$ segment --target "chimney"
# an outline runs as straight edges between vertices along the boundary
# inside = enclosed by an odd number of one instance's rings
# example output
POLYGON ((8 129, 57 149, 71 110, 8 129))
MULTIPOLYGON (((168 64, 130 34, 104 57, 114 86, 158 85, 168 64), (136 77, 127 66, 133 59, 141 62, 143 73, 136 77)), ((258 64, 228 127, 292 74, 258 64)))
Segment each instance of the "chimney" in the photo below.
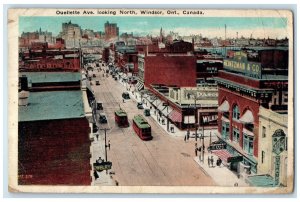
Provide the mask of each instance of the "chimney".
POLYGON ((28 91, 28 80, 26 75, 22 75, 19 79, 20 79, 20 85, 21 89, 19 90, 24 91, 22 90, 27 91, 28 91))
POLYGON ((29 91, 24 91, 23 89, 20 93, 19 91, 19 103, 18 101, 19 106, 26 106, 28 105, 29 91))

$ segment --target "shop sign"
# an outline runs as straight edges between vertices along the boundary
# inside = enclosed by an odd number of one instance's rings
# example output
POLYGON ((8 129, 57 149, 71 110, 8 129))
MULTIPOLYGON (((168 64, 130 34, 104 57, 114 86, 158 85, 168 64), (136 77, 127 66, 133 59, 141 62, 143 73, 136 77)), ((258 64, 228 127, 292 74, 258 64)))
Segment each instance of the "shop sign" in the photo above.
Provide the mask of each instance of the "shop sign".
POLYGON ((107 170, 111 169, 112 165, 112 162, 111 162, 107 161, 109 162, 95 163, 93 165, 95 170, 99 172, 104 171, 102 170, 107 170))
POLYGON ((261 78, 261 64, 256 62, 248 62, 246 53, 240 52, 236 52, 234 58, 232 59, 224 59, 223 64, 224 69, 230 70, 243 73, 248 76, 256 78, 261 78))
POLYGON ((286 141, 284 132, 280 129, 276 130, 272 137, 272 152, 276 154, 277 155, 278 155, 285 150, 286 144, 285 146, 286 142, 286 141))
POLYGON ((209 151, 214 150, 222 150, 226 149, 226 144, 214 144, 208 147, 208 149, 209 151))
POLYGON ((243 156, 236 156, 234 157, 229 157, 227 161, 228 163, 239 162, 243 161, 243 156))
POLYGON ((274 181, 275 185, 274 183, 275 186, 279 184, 280 170, 280 156, 278 155, 276 156, 275 157, 275 175, 274 179, 275 177, 274 181))

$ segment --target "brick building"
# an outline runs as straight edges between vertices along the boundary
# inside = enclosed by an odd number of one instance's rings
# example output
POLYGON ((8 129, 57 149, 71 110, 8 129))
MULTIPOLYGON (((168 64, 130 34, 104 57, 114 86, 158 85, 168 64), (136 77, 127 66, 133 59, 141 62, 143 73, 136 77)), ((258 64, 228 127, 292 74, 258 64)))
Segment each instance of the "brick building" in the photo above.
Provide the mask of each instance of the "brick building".
POLYGON ((260 140, 259 133, 259 109, 262 107, 282 113, 287 113, 288 82, 287 73, 287 64, 282 64, 282 66, 275 68, 270 65, 266 65, 256 61, 260 61, 260 55, 265 54, 261 51, 257 54, 257 58, 253 58, 253 52, 247 52, 239 51, 234 54, 233 58, 224 59, 224 70, 220 70, 217 78, 215 78, 219 88, 218 92, 219 96, 218 100, 219 104, 218 112, 218 136, 226 145, 226 150, 215 151, 217 155, 222 156, 224 161, 228 164, 229 168, 241 174, 245 171, 248 175, 250 173, 254 174, 257 173, 258 155, 258 144, 260 140), (270 69, 273 69, 272 74, 270 74, 270 69), (226 156, 231 158, 224 158, 226 156))
POLYGON ((107 21, 104 25, 105 35, 105 39, 108 40, 115 38, 118 38, 119 36, 119 28, 116 23, 110 23, 107 21))
POLYGON ((26 79, 25 75, 20 78, 20 81, 29 80, 32 84, 27 87, 22 81, 21 90, 29 90, 26 97, 27 101, 24 103, 24 91, 19 92, 20 100, 19 107, 18 142, 18 183, 21 185, 90 185, 92 180, 91 177, 91 166, 90 161, 91 155, 90 151, 91 137, 91 132, 89 120, 91 115, 87 116, 87 109, 89 107, 86 95, 80 88, 80 73, 62 73, 58 76, 53 73, 38 73, 28 73, 26 79), (42 82, 44 77, 45 83, 42 82))
POLYGON ((19 63, 19 71, 63 71, 76 72, 80 71, 80 51, 76 49, 72 50, 63 50, 51 49, 47 49, 47 47, 43 47, 42 49, 29 49, 29 51, 27 51, 20 53, 20 56, 21 60, 19 63))

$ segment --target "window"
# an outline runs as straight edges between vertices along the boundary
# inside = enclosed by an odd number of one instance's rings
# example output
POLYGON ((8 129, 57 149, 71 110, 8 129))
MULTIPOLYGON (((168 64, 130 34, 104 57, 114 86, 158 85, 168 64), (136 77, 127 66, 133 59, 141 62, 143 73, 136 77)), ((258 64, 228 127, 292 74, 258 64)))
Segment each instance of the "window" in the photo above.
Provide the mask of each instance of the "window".
POLYGON ((262 138, 265 138, 266 136, 266 127, 264 126, 262 126, 262 138))
POLYGON ((250 155, 253 155, 253 137, 249 136, 246 134, 244 134, 243 141, 243 150, 250 155))
POLYGON ((233 118, 235 119, 239 119, 240 117, 240 113, 239 109, 237 105, 236 104, 233 108, 233 118))
POLYGON ((262 151, 261 156, 262 156, 261 161, 262 165, 264 163, 265 153, 266 152, 262 151))
POLYGON ((233 131, 233 141, 238 142, 239 142, 239 132, 238 128, 235 128, 234 126, 233 131))
POLYGON ((222 136, 226 141, 229 137, 229 123, 222 121, 222 136))

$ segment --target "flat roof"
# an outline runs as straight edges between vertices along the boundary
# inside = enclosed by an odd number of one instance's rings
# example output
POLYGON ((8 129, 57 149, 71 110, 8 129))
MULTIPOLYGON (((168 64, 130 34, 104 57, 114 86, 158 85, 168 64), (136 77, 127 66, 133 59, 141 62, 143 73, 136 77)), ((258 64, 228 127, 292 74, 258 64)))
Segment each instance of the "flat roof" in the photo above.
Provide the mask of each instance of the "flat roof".
POLYGON ((81 73, 79 72, 20 72, 19 74, 20 78, 22 75, 26 75, 28 79, 28 82, 31 81, 31 83, 40 83, 59 82, 69 82, 80 81, 81 79, 81 73))
POLYGON ((34 92, 30 92, 29 97, 29 104, 26 106, 19 106, 18 115, 19 113, 19 122, 31 121, 48 120, 67 119, 76 118, 80 118, 85 116, 83 102, 82 93, 79 89, 78 91, 54 91, 34 92))
POLYGON ((147 121, 146 121, 142 115, 138 115, 134 116, 134 121, 138 126, 138 127, 142 129, 149 128, 150 128, 150 126, 147 121))

